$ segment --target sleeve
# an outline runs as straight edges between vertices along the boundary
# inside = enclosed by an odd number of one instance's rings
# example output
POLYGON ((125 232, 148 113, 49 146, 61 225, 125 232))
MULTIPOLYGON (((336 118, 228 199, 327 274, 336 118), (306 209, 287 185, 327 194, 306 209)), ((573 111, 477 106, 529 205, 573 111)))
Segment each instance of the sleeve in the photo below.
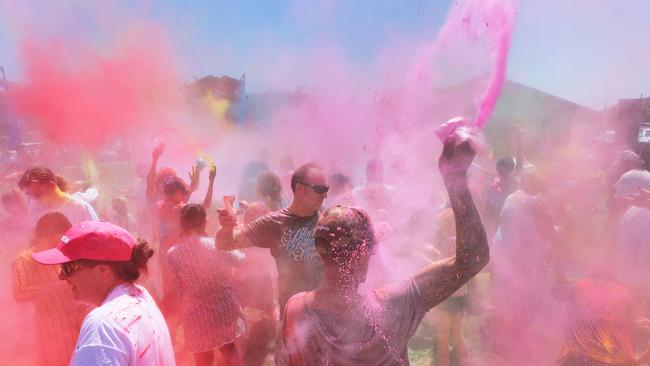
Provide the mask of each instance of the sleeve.
POLYGON ((70 366, 103 365, 128 365, 131 359, 129 351, 131 351, 131 345, 128 339, 113 328, 106 324, 88 317, 82 326, 74 353, 70 362, 70 366))
POLYGON ((382 337, 386 337, 395 349, 406 349, 409 340, 415 333, 425 314, 432 306, 427 305, 414 280, 410 277, 409 279, 388 285, 374 291, 374 296, 376 297, 378 314, 373 315, 378 318, 382 325, 380 328, 384 334, 382 337))
POLYGON ((300 331, 297 329, 305 327, 298 324, 297 325, 299 314, 304 314, 306 308, 305 293, 300 293, 293 296, 287 301, 281 321, 279 345, 279 349, 276 353, 276 362, 277 366, 305 365, 310 364, 304 360, 301 351, 305 347, 299 343, 305 340, 304 330, 300 331))
POLYGON ((276 242, 279 235, 279 223, 274 220, 270 215, 265 215, 255 220, 244 227, 242 233, 251 244, 253 246, 264 248, 269 248, 276 242))
POLYGON ((98 215, 96 213, 95 209, 89 203, 85 202, 84 207, 84 208, 86 219, 86 220, 93 221, 99 221, 98 215))
POLYGON ((129 365, 129 360, 126 354, 121 350, 105 345, 88 345, 76 350, 70 362, 70 366, 104 365, 129 365))
POLYGON ((631 176, 630 172, 623 174, 614 186, 615 192, 614 196, 618 198, 626 198, 635 194, 638 194, 638 188, 636 183, 635 185, 635 179, 631 176))
POLYGON ((424 313, 433 307, 427 304, 417 285, 413 279, 409 277, 409 279, 395 283, 389 284, 377 290, 377 296, 389 306, 395 307, 401 310, 413 313, 424 313))

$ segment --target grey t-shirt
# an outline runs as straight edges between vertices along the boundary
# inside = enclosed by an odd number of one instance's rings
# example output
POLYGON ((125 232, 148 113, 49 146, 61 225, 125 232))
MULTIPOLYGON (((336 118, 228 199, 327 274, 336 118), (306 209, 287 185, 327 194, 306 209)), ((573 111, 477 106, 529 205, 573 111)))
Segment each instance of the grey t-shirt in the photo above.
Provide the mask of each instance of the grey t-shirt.
POLYGON ((278 273, 278 293, 280 309, 282 312, 286 302, 290 297, 299 292, 313 290, 319 284, 323 271, 322 260, 315 247, 314 240, 314 231, 319 218, 318 213, 308 217, 301 217, 291 214, 287 209, 282 209, 259 218, 245 227, 243 233, 252 244, 257 247, 268 248, 275 260, 278 273))
POLYGON ((287 302, 283 324, 280 360, 275 360, 280 365, 304 366, 311 365, 348 365, 371 366, 377 365, 392 366, 409 365, 407 350, 408 342, 416 330, 424 315, 432 306, 425 301, 413 280, 409 279, 401 282, 385 286, 366 295, 358 310, 351 312, 352 316, 344 316, 326 311, 312 308, 307 301, 307 293, 296 294, 287 302))

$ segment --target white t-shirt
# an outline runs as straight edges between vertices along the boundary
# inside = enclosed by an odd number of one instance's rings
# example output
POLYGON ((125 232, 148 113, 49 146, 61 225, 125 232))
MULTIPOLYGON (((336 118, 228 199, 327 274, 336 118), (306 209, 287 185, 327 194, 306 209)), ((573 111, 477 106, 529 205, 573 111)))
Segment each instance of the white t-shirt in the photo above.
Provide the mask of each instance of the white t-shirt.
POLYGON ((93 207, 87 202, 73 196, 67 194, 67 200, 64 204, 57 208, 49 208, 43 207, 38 201, 32 201, 30 209, 30 216, 31 222, 35 224, 42 215, 52 212, 59 212, 65 215, 70 221, 72 225, 76 224, 83 221, 100 221, 93 207))
POLYGON ((620 262, 618 266, 619 274, 619 278, 626 284, 630 285, 648 287, 647 280, 650 270, 647 265, 650 260, 650 209, 640 207, 632 206, 626 210, 621 218, 618 229, 617 241, 619 258, 620 262))
POLYGON ((639 187, 650 190, 650 172, 642 169, 633 169, 623 174, 614 186, 615 190, 615 197, 620 198, 626 198, 638 195, 639 193, 639 187))
POLYGON ((91 311, 84 319, 70 364, 72 366, 101 365, 127 365, 131 366, 140 365, 164 366, 175 365, 174 355, 170 335, 165 320, 153 299, 145 288, 139 285, 121 284, 111 291, 102 305, 91 311))

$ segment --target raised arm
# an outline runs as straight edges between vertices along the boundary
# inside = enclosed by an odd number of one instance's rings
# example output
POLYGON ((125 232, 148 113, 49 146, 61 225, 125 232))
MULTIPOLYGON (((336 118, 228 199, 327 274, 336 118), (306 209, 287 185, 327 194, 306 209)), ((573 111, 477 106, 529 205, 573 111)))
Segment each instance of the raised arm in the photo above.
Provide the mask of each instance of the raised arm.
POLYGON ((159 142, 155 147, 152 153, 152 162, 146 177, 146 196, 148 201, 155 200, 155 192, 156 188, 155 184, 158 161, 165 148, 165 144, 159 142))
POLYGON ((211 206, 213 194, 214 184, 215 179, 216 175, 216 167, 214 163, 212 163, 210 167, 209 176, 209 185, 202 205, 205 210, 206 210, 211 206))
POLYGON ((252 243, 247 237, 244 231, 245 226, 237 224, 236 213, 233 206, 235 196, 226 196, 223 198, 224 208, 217 210, 221 227, 217 232, 215 238, 216 247, 222 250, 230 250, 246 248, 254 245, 252 243))
POLYGON ((521 127, 517 125, 515 132, 515 159, 516 161, 514 173, 515 176, 520 176, 523 170, 524 162, 525 158, 523 148, 523 131, 521 127))
POLYGON ((200 172, 201 170, 198 165, 193 165, 189 172, 188 171, 188 176, 190 183, 188 188, 189 188, 188 192, 185 198, 184 202, 189 202, 190 199, 193 192, 195 192, 198 188, 200 181, 200 172))
POLYGON ((439 168, 449 195, 456 227, 456 245, 455 256, 435 262, 423 268, 414 278, 417 285, 427 304, 432 307, 443 301, 480 272, 489 260, 489 249, 485 232, 479 215, 469 190, 467 180, 467 171, 476 153, 468 141, 457 144, 452 136, 445 141, 442 153, 439 160, 439 168))

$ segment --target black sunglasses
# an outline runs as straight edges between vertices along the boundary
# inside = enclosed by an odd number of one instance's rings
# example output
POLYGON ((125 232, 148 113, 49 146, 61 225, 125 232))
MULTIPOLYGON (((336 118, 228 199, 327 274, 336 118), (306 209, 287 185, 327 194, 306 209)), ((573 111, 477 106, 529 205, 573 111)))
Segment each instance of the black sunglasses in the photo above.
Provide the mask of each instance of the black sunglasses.
POLYGON ((320 194, 324 194, 328 192, 330 188, 329 186, 325 185, 312 184, 304 182, 297 182, 299 183, 308 186, 316 193, 320 194))
POLYGON ((78 270, 87 266, 85 262, 79 261, 74 261, 70 262, 61 264, 61 270, 59 276, 60 279, 63 279, 70 276, 70 275, 78 270))

